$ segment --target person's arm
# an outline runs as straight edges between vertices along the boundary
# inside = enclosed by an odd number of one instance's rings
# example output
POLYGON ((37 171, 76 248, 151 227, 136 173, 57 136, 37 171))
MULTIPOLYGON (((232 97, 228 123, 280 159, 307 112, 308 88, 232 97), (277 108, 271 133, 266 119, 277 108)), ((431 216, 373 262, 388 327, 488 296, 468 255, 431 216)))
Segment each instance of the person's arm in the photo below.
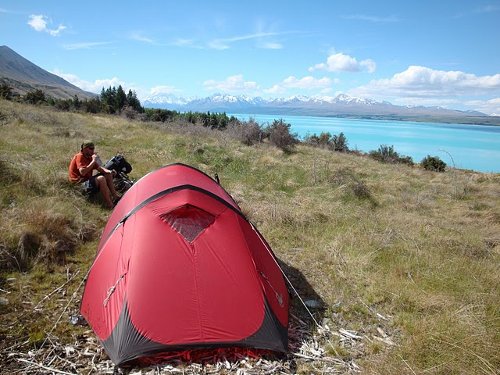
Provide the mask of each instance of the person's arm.
POLYGON ((104 174, 110 174, 114 172, 110 170, 107 170, 109 169, 102 167, 104 166, 100 166, 96 169, 100 172, 104 174))
POLYGON ((85 176, 85 175, 93 170, 97 164, 96 157, 97 159, 97 154, 93 154, 92 157, 92 161, 85 167, 83 167, 79 168, 79 173, 80 171, 81 176, 85 176))

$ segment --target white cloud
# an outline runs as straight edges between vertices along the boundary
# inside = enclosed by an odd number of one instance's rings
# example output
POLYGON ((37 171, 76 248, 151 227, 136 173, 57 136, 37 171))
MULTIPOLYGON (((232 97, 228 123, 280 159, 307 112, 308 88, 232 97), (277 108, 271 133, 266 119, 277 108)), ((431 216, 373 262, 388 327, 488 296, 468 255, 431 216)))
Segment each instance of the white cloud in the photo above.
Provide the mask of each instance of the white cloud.
POLYGON ((343 53, 336 53, 329 56, 326 63, 320 63, 313 66, 309 68, 309 71, 322 70, 333 72, 338 72, 342 71, 349 72, 357 72, 366 71, 372 74, 376 69, 376 64, 373 60, 369 59, 359 61, 355 58, 351 56, 347 55, 343 53))
POLYGON ((79 43, 66 44, 62 47, 67 50, 68 50, 89 49, 95 47, 111 44, 111 42, 81 42, 79 43))
POLYGON ((258 83, 251 81, 245 81, 242 74, 238 75, 231 76, 222 81, 208 80, 203 83, 203 85, 207 90, 211 91, 232 92, 236 92, 238 93, 243 92, 245 93, 254 92, 259 89, 258 83))
POLYGON ((174 45, 179 46, 190 46, 194 44, 194 40, 193 39, 179 38, 173 42, 174 45))
POLYGON ((222 50, 229 49, 230 47, 228 43, 227 44, 224 40, 218 39, 220 40, 213 40, 208 43, 208 47, 211 49, 222 50))
POLYGON ((59 25, 56 29, 50 29, 47 27, 50 22, 46 16, 42 15, 30 15, 29 18, 28 25, 32 27, 35 31, 40 32, 46 32, 53 36, 58 36, 62 31, 66 29, 66 26, 62 25, 63 24, 59 25))
POLYGON ((178 38, 174 40, 169 44, 178 47, 186 47, 196 49, 201 49, 203 50, 207 48, 207 47, 201 44, 197 41, 193 39, 183 38, 178 38))
POLYGON ((494 92, 500 92, 500 74, 485 76, 479 76, 459 71, 446 71, 436 70, 421 66, 411 66, 406 70, 396 74, 391 78, 387 79, 374 80, 365 85, 352 90, 353 94, 371 96, 379 96, 382 94, 386 96, 409 97, 420 97, 424 98, 435 97, 443 98, 449 96, 454 97, 461 96, 482 95, 494 92))
POLYGON ((396 74, 390 78, 373 80, 367 84, 348 91, 349 95, 364 97, 368 97, 379 100, 388 100, 396 104, 408 104, 415 105, 438 106, 453 108, 467 108, 477 110, 489 114, 499 112, 500 106, 498 97, 500 96, 500 74, 479 76, 461 71, 449 71, 437 70, 421 66, 410 66, 404 71, 396 74), (488 100, 487 96, 497 96, 488 100))
POLYGON ((178 38, 172 41, 170 44, 175 46, 202 49, 227 50, 231 48, 236 44, 244 42, 252 42, 256 48, 265 49, 283 49, 284 45, 278 40, 287 35, 298 33, 294 31, 277 32, 271 31, 265 31, 265 27, 259 24, 256 28, 257 30, 251 33, 224 37, 216 37, 209 39, 178 38))
POLYGON ((325 77, 318 79, 311 76, 307 76, 300 79, 294 76, 289 76, 280 83, 274 85, 268 89, 264 90, 266 93, 273 94, 277 94, 285 92, 290 89, 312 90, 316 90, 321 89, 321 91, 329 90, 331 85, 338 82, 338 80, 333 80, 327 77, 325 77))
POLYGON ((251 40, 257 40, 257 45, 256 43, 257 48, 270 49, 282 49, 283 45, 277 42, 268 40, 269 38, 278 36, 283 35, 289 33, 265 32, 260 31, 250 34, 242 35, 231 37, 214 39, 208 42, 207 46, 212 49, 224 50, 231 48, 232 44, 239 42, 251 40))
POLYGON ((76 86, 86 91, 87 91, 99 94, 103 88, 114 87, 118 87, 120 84, 125 90, 126 85, 124 81, 116 77, 104 79, 99 79, 92 82, 83 80, 77 76, 73 74, 67 73, 57 70, 51 72, 61 77, 76 86))
POLYGON ((283 45, 279 43, 273 42, 265 42, 267 43, 263 43, 259 44, 259 47, 265 49, 283 49, 283 45))
POLYGON ((136 32, 131 34, 130 38, 133 40, 150 44, 154 44, 155 43, 154 40, 143 35, 140 33, 136 32))
POLYGON ((154 96, 154 95, 171 94, 177 93, 179 90, 178 91, 175 87, 166 85, 161 85, 163 86, 156 86, 150 89, 150 94, 154 96))
POLYGON ((45 31, 47 27, 47 23, 45 19, 46 17, 42 15, 31 15, 30 17, 30 21, 28 21, 28 25, 29 25, 35 30, 41 32, 41 31, 45 31))
POLYGON ((470 107, 487 114, 493 115, 500 116, 500 96, 499 98, 495 98, 488 100, 476 100, 466 101, 465 104, 470 107))
POLYGON ((172 86, 165 85, 152 87, 152 88, 148 90, 126 82, 117 77, 101 79, 98 79, 94 81, 86 81, 71 73, 65 73, 59 70, 55 70, 51 73, 58 75, 72 84, 86 91, 98 94, 101 93, 102 88, 115 87, 121 86, 127 92, 131 90, 136 92, 137 96, 141 101, 150 96, 164 94, 166 95, 177 94, 181 91, 172 86))

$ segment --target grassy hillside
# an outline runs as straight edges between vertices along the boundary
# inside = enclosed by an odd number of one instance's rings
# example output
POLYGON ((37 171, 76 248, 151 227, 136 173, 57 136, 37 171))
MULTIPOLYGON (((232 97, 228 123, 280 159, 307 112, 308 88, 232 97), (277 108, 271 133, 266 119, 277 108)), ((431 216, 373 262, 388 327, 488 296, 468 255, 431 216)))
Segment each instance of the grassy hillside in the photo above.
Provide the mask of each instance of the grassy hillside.
POLYGON ((87 202, 67 181, 67 165, 83 139, 93 139, 103 160, 121 151, 134 168, 130 177, 137 179, 156 168, 174 162, 188 163, 211 175, 218 173, 222 184, 267 239, 303 299, 323 306, 310 308, 323 329, 318 331, 296 297, 293 301, 291 324, 291 354, 274 367, 286 373, 359 372, 370 374, 497 374, 500 370, 500 262, 500 175, 451 170, 444 173, 427 172, 417 167, 382 164, 365 157, 336 153, 300 145, 289 155, 267 144, 246 147, 225 133, 179 124, 157 124, 136 122, 113 116, 89 116, 0 101, 0 372, 49 373, 51 368, 71 373, 103 373, 109 363, 88 327, 71 325, 68 318, 78 312, 83 280, 93 260, 100 234, 110 213, 97 202, 87 202))

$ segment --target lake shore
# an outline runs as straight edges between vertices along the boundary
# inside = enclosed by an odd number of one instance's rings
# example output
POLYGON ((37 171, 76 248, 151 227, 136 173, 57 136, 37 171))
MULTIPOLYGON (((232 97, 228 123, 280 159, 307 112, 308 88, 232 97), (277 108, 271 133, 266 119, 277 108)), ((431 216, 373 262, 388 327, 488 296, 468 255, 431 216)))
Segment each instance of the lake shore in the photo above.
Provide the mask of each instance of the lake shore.
POLYGON ((273 120, 281 118, 291 125, 291 131, 297 135, 300 139, 304 139, 308 136, 325 132, 336 134, 343 132, 347 138, 350 149, 366 153, 377 149, 382 145, 392 145, 398 153, 412 157, 415 162, 419 162, 428 155, 441 157, 450 167, 487 173, 500 173, 500 127, 488 125, 469 125, 454 123, 435 123, 408 121, 311 116, 246 114, 230 114, 241 120, 246 121, 252 118, 262 125, 270 124, 273 120))

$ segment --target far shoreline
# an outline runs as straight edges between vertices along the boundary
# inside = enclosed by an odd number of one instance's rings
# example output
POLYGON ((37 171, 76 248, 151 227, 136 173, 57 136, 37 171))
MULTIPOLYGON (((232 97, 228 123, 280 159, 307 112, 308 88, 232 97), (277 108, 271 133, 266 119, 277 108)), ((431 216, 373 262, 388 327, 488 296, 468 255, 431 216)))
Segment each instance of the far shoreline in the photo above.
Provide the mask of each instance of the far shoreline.
POLYGON ((349 114, 332 114, 302 113, 294 113, 293 111, 285 112, 275 111, 277 112, 261 111, 252 113, 240 111, 229 111, 221 109, 216 109, 209 112, 226 112, 229 116, 239 114, 252 115, 283 116, 317 117, 347 119, 370 120, 380 120, 408 122, 415 122, 435 124, 448 124, 471 125, 490 126, 495 127, 500 126, 500 116, 473 116, 467 117, 419 116, 385 115, 373 115, 369 114, 365 115, 349 114))
POLYGON ((500 116, 483 117, 459 118, 452 117, 452 118, 433 117, 413 116, 404 116, 372 115, 325 115, 327 116, 318 115, 318 117, 347 118, 369 120, 386 120, 391 121, 414 122, 430 123, 449 124, 471 125, 490 126, 496 127, 500 125, 500 116))

